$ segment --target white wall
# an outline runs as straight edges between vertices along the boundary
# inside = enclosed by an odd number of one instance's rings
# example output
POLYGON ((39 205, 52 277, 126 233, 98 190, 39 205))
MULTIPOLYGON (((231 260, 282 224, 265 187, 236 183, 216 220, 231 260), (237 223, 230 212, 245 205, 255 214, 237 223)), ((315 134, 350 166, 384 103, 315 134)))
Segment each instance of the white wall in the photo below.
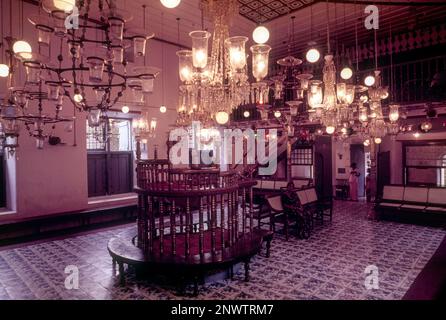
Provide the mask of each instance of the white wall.
MULTIPOLYGON (((16 158, 7 162, 12 177, 15 165, 16 185, 16 193, 12 184, 10 193, 12 201, 9 205, 10 209, 16 209, 17 213, 12 218, 16 219, 86 209, 88 201, 87 177, 86 126, 86 113, 77 114, 76 132, 77 138, 77 145, 73 146, 73 132, 65 132, 65 124, 58 124, 53 134, 60 137, 66 144, 62 146, 50 146, 46 143, 44 150, 36 149, 34 139, 28 136, 28 131, 22 126, 19 139, 20 146, 17 150, 16 158), (14 203, 14 193, 18 197, 14 203)), ((156 137, 148 140, 149 155, 153 158, 153 145, 157 144, 159 148, 159 158, 165 158, 167 132, 175 120, 178 91, 178 64, 175 52, 179 49, 174 46, 155 41, 150 41, 147 64, 163 69, 161 74, 155 83, 155 90, 148 103, 150 110, 150 117, 158 118, 158 125, 156 137), (158 109, 163 102, 169 108, 167 113, 161 114, 158 109), (162 93, 162 83, 164 79, 165 94, 162 93)), ((26 20, 24 24, 24 38, 37 51, 36 33, 34 27, 26 20)), ((38 7, 24 2, 24 17, 38 12, 38 7)), ((131 94, 126 94, 123 98, 123 104, 128 104, 133 111, 141 110, 139 106, 131 105, 131 94)), ((73 107, 66 101, 62 116, 73 116, 73 107)), ((9 14, 3 14, 2 22, 5 28, 5 32, 9 34, 9 14)), ((6 83, 3 78, 0 82, 0 96, 4 96, 6 92, 6 83)), ((14 36, 19 37, 19 21, 13 21, 14 36)), ((54 105, 45 106, 45 113, 54 114, 54 105)), ((19 12, 19 1, 13 1, 13 12, 19 12)), ((5 12, 9 12, 9 2, 5 1, 5 12)), ((11 216, 0 216, 0 220, 11 218, 11 216)), ((58 56, 52 51, 52 61, 58 56)), ((115 108, 120 109, 121 104, 115 108)), ((36 108, 35 104, 31 109, 36 108)))

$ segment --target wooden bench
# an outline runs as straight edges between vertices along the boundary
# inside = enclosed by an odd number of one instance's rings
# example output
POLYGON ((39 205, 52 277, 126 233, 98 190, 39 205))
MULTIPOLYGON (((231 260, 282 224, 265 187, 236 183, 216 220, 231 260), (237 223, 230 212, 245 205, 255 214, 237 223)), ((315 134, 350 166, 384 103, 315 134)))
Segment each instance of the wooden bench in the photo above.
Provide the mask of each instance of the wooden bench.
POLYGON ((331 222, 332 221, 333 211, 333 203, 332 199, 324 199, 319 197, 317 193, 315 188, 309 188, 302 190, 298 190, 297 193, 300 203, 302 210, 311 213, 314 220, 320 221, 323 225, 324 217, 328 216, 331 222))
POLYGON ((432 220, 446 221, 446 188, 420 187, 416 187, 393 185, 386 185, 383 189, 383 194, 381 198, 377 200, 375 208, 380 214, 381 218, 389 218, 403 215, 410 218, 415 218, 416 214, 420 218, 435 218, 432 220))

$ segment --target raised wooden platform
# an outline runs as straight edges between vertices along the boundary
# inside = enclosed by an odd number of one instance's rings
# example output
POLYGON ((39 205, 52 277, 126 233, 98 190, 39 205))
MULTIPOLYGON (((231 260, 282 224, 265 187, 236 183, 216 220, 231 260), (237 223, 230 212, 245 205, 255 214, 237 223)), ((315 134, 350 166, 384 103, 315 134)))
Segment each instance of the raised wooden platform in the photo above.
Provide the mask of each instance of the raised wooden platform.
MULTIPOLYGON (((236 244, 231 246, 225 245, 225 248, 212 253, 210 247, 204 247, 204 254, 200 255, 198 246, 191 247, 189 256, 185 255, 185 234, 176 234, 176 242, 177 246, 175 255, 172 254, 172 240, 169 235, 165 235, 163 240, 165 251, 161 255, 159 251, 155 254, 149 255, 144 254, 143 250, 135 246, 136 240, 136 230, 127 231, 110 240, 108 244, 108 250, 113 260, 114 266, 117 262, 119 268, 120 281, 123 286, 125 283, 124 264, 131 265, 148 270, 150 272, 163 274, 175 278, 178 285, 179 292, 183 292, 187 282, 192 280, 194 283, 194 293, 198 295, 198 281, 209 272, 219 270, 230 269, 230 272, 235 264, 244 263, 245 269, 245 280, 249 281, 249 265, 250 259, 261 251, 263 242, 266 242, 267 250, 266 256, 269 256, 270 243, 273 235, 271 231, 255 229, 251 234, 245 234, 238 239, 236 244)), ((190 243, 199 244, 199 233, 190 235, 192 239, 190 243)), ((209 239, 203 243, 210 243, 211 230, 204 232, 204 237, 209 239)), ((160 246, 159 237, 154 240, 154 246, 160 246)), ((216 244, 221 248, 221 243, 216 244)), ((217 233, 222 230, 216 230, 217 233)))

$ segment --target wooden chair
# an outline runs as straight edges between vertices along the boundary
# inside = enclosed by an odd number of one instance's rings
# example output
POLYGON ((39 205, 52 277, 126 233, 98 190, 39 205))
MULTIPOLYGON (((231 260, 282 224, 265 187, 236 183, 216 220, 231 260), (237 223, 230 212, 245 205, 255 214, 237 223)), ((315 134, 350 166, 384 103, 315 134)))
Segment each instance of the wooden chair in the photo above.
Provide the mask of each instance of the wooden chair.
POLYGON ((273 196, 267 198, 267 202, 271 213, 271 217, 272 225, 273 232, 275 232, 275 226, 276 222, 282 223, 284 226, 284 230, 286 239, 288 242, 289 236, 289 228, 293 222, 295 220, 291 220, 292 217, 289 216, 286 210, 284 210, 282 203, 281 196, 273 196))

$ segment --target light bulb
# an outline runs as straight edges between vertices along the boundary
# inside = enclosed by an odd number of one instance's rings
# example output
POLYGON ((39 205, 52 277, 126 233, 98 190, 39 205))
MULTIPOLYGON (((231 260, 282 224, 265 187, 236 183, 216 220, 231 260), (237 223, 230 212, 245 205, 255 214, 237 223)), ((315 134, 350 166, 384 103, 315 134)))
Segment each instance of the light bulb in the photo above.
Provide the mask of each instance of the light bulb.
POLYGON ((382 139, 378 137, 374 139, 375 144, 381 144, 382 140, 382 139))
POLYGON ((180 4, 181 0, 160 0, 161 4, 165 7, 171 9, 176 7, 180 4))
POLYGON ((161 107, 160 105, 160 112, 162 113, 166 113, 167 109, 166 106, 162 105, 161 107))
POLYGON ((195 58, 198 63, 199 64, 201 65, 205 60, 207 58, 205 53, 204 50, 197 50, 195 53, 195 58))
POLYGON ((63 11, 68 12, 73 10, 76 4, 76 0, 53 0, 53 3, 56 8, 63 11))
POLYGON ((365 85, 370 87, 371 85, 372 87, 375 83, 375 77, 371 75, 370 75, 366 77, 364 81, 365 85))
POLYGON ((253 35, 253 40, 258 44, 262 44, 266 43, 269 39, 270 35, 269 31, 266 27, 262 26, 258 26, 253 32, 252 37, 253 35))
POLYGON ((9 75, 9 66, 8 66, 4 64, 0 64, 0 77, 8 77, 9 75))
POLYGON ((312 63, 316 63, 320 58, 320 53, 317 49, 313 48, 307 51, 306 58, 308 62, 312 63))
POLYGON ((280 111, 276 111, 275 110, 274 115, 276 118, 280 118, 282 114, 281 113, 280 111))
POLYGON ((140 141, 144 144, 147 144, 148 142, 148 140, 147 139, 143 139, 140 141))
POLYGON ((25 41, 16 41, 13 46, 13 52, 17 54, 18 53, 32 53, 32 49, 29 43, 25 41))
POLYGON ((261 61, 257 63, 256 68, 258 73, 260 73, 264 71, 266 66, 265 62, 263 61, 261 61))
POLYGON ((364 146, 368 147, 366 146, 370 146, 370 141, 371 140, 367 139, 363 142, 364 146))
POLYGON ((122 112, 126 114, 129 113, 130 110, 128 106, 123 106, 121 110, 122 112))
POLYGON ((326 129, 326 133, 331 135, 332 134, 335 132, 335 127, 333 126, 327 126, 326 129))
POLYGON ((341 130, 341 133, 345 135, 345 133, 346 135, 348 131, 347 128, 343 127, 341 130))
POLYGON ((418 132, 416 132, 412 135, 416 138, 419 138, 420 137, 420 133, 418 132))
POLYGON ((352 78, 353 74, 353 72, 351 68, 347 67, 346 67, 344 68, 343 68, 340 74, 341 78, 345 80, 348 80, 352 78))
POLYGON ((77 103, 78 103, 82 102, 83 98, 83 97, 82 95, 78 93, 79 94, 75 94, 73 98, 73 100, 77 103))
POLYGON ((229 114, 227 112, 221 111, 216 114, 216 122, 221 125, 222 125, 226 124, 229 120, 229 114))
POLYGON ((363 95, 360 97, 360 101, 363 103, 367 103, 369 99, 367 95, 363 95))
POLYGON ((193 80, 192 79, 192 73, 190 69, 191 68, 185 67, 183 67, 180 72, 181 72, 181 76, 187 81, 193 80))
POLYGON ((250 112, 249 111, 245 111, 243 115, 244 115, 245 118, 249 118, 250 116, 250 112))

